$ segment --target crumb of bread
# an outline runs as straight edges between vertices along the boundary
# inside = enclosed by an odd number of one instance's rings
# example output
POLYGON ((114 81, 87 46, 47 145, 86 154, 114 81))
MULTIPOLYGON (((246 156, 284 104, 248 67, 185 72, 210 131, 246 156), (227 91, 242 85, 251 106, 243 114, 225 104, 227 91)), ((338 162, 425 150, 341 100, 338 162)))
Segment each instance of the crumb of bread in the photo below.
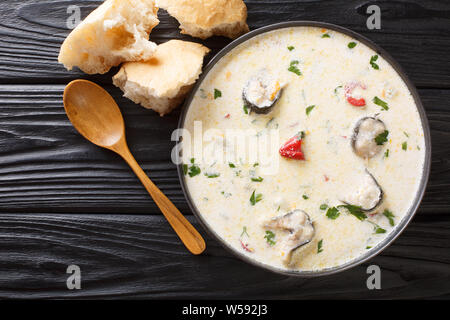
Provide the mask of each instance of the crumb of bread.
POLYGON ((63 43, 57 60, 69 70, 76 67, 89 74, 102 74, 108 72, 112 66, 116 66, 125 61, 137 61, 151 57, 156 48, 156 44, 148 40, 149 34, 154 27, 159 23, 157 16, 157 8, 154 0, 106 0, 72 31, 63 43))
POLYGON ((200 44, 186 41, 176 40, 171 40, 158 46, 153 56, 149 60, 140 62, 130 62, 124 63, 119 71, 113 78, 113 83, 123 91, 125 96, 134 102, 157 112, 162 116, 168 113, 180 104, 189 92, 201 73, 204 57, 209 51, 209 49, 200 44))
POLYGON ((181 33, 190 35, 198 38, 205 39, 214 35, 225 36, 233 39, 249 31, 246 21, 247 17, 247 8, 245 4, 242 0, 156 0, 159 7, 165 10, 179 21, 180 25, 181 33))

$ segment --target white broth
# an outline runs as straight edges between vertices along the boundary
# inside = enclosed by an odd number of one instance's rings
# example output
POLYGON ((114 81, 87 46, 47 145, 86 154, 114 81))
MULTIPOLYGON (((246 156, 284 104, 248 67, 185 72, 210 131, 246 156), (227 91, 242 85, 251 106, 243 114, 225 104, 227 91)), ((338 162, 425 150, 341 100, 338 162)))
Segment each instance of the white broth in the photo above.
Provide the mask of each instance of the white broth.
MULTIPOLYGON (((183 159, 188 191, 201 216, 216 233, 235 250, 265 264, 282 269, 305 270, 318 270, 338 266, 358 257, 374 247, 397 227, 413 204, 423 173, 425 154, 424 134, 419 114, 413 98, 406 85, 390 64, 366 45, 339 32, 313 27, 291 27, 261 34, 239 45, 223 57, 206 76, 191 103, 183 125, 191 134, 191 139, 183 141, 183 159), (221 152, 234 153, 227 145, 227 136, 223 134, 227 129, 254 130, 256 138, 266 135, 269 129, 277 130, 277 149, 269 155, 277 170, 268 173, 259 165, 245 158, 232 161, 207 161, 221 152), (301 237, 302 245, 293 252, 292 259, 287 259, 294 242, 287 239, 305 225, 291 228, 269 227, 271 219, 283 216, 295 210, 306 213, 315 228, 311 240, 305 243, 305 231, 301 237), (243 88, 250 83, 252 93, 262 90, 259 85, 272 91, 260 93, 265 107, 270 99, 276 102, 267 113, 256 113, 253 108, 243 107, 243 88), (201 121, 203 133, 210 129, 218 131, 203 142, 205 152, 202 157, 195 156, 186 141, 194 144, 194 121, 201 121), (301 151, 305 160, 280 154, 278 149, 294 136, 301 140, 301 151), (355 127, 363 117, 379 120, 366 123, 360 130, 357 145, 360 151, 359 155, 353 150, 352 141, 355 127), (258 83, 255 77, 263 71, 266 77, 258 83), (361 209, 370 207, 375 209, 367 211, 361 209)), ((251 100, 256 102, 258 97, 251 96, 251 100)))

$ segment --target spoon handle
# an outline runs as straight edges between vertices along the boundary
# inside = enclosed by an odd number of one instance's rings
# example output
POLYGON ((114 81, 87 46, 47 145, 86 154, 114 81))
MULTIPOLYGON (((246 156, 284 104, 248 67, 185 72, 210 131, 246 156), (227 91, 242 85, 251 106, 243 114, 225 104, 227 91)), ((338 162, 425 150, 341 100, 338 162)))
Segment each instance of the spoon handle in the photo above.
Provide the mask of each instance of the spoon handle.
POLYGON ((139 165, 131 153, 125 141, 120 142, 112 149, 121 155, 123 159, 127 162, 144 186, 157 205, 188 250, 195 255, 201 254, 205 250, 206 246, 205 241, 199 233, 174 205, 152 181, 148 177, 139 165))

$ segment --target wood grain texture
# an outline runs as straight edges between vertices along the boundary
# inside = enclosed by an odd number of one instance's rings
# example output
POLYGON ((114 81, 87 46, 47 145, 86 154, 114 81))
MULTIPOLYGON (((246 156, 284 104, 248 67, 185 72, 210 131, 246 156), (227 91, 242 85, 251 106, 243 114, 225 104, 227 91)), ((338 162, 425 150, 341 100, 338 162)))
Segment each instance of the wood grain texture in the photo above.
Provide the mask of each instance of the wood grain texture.
MULTIPOLYGON (((61 100, 64 85, 0 85, 0 210, 7 212, 103 212, 160 214, 158 209, 123 160, 111 152, 95 146, 86 141, 71 125, 64 111, 61 100)), ((177 126, 178 111, 161 119, 155 112, 147 110, 122 97, 119 89, 108 85, 107 89, 117 101, 123 113, 127 127, 127 139, 131 150, 148 175, 175 204, 184 213, 189 213, 178 179, 175 166, 170 159, 171 149, 175 146, 175 142, 171 142, 171 133, 177 126)), ((450 200, 447 194, 443 191, 450 187, 450 147, 448 143, 450 136, 450 110, 447 105, 450 100, 450 90, 440 90, 422 89, 420 94, 426 108, 432 131, 433 157, 431 177, 428 189, 420 210, 430 215, 446 213, 450 205, 450 200)))
MULTIPOLYGON (((300 279, 273 274, 241 262, 207 236, 207 253, 196 258, 186 251, 133 173, 119 157, 84 140, 69 123, 62 106, 62 92, 67 81, 82 77, 103 84, 119 104, 124 115, 130 149, 147 174, 184 214, 191 213, 182 194, 175 167, 170 160, 170 152, 175 143, 170 141, 172 131, 177 127, 180 109, 164 118, 125 99, 119 89, 110 85, 114 70, 104 76, 86 76, 78 71, 68 72, 56 61, 60 45, 69 31, 66 26, 68 5, 79 5, 85 17, 101 1, 27 0, 10 0, 0 2, 0 179, 0 298, 260 298, 264 299, 375 298, 450 298, 450 252, 448 248, 450 237, 450 199, 448 195, 450 184, 450 61, 450 2, 434 0, 367 1, 363 0, 247 0, 250 29, 288 20, 318 20, 339 24, 361 33, 387 49, 401 64, 418 87, 431 126, 433 151, 431 176, 425 197, 416 216, 401 236, 383 253, 365 264, 340 274, 317 279, 300 279), (382 29, 369 31, 365 25, 365 7, 376 3, 382 8, 382 29), (382 269, 382 291, 368 291, 366 285, 366 266, 377 263, 382 269), (82 291, 66 290, 66 267, 71 264, 79 264, 82 271, 82 291)), ((158 43, 174 38, 199 41, 179 34, 177 22, 161 10, 161 23, 150 36, 158 43)), ((212 51, 208 59, 231 40, 215 37, 204 42, 212 51)), ((188 219, 206 235, 191 215, 188 219)))
MULTIPOLYGON (((28 217, 4 214, 0 220, 0 298, 152 298, 156 299, 173 298, 283 299, 390 298, 439 298, 450 293, 450 253, 448 249, 450 238, 450 220, 448 216, 425 223, 414 222, 396 242, 379 256, 364 264, 349 271, 319 279, 301 279, 274 274, 249 265, 234 258, 213 240, 207 237, 208 247, 203 256, 193 256, 187 252, 162 217, 155 216, 91 215, 35 215, 28 217), (378 264, 382 271, 382 290, 368 290, 366 286, 366 267, 371 264, 378 264), (66 269, 71 263, 81 267, 81 290, 66 290, 66 269)), ((191 219, 195 226, 200 227, 191 219)))
MULTIPOLYGON (((247 0, 248 12, 248 22, 251 30, 273 23, 296 20, 315 20, 339 24, 361 33, 385 48, 401 63, 418 87, 439 87, 450 88, 450 68, 447 57, 450 50, 450 2, 431 0, 364 1, 358 0, 322 0, 316 1, 296 0, 247 0), (378 4, 382 10, 382 30, 368 30, 366 26, 366 7, 371 4, 378 4)), ((84 77, 103 83, 110 83, 116 68, 104 76, 95 76, 87 77, 79 71, 68 72, 56 62, 60 45, 70 31, 67 27, 67 21, 70 16, 67 12, 68 5, 79 5, 84 17, 98 5, 101 1, 19 0, 10 0, 0 2, 0 10, 2 17, 0 24, 0 83, 65 83, 75 78, 84 77)), ((151 34, 151 39, 159 44, 173 38, 200 41, 179 33, 177 21, 161 10, 159 17, 161 22, 151 34)), ((231 40, 219 37, 214 37, 203 42, 212 50, 209 58, 231 40)))

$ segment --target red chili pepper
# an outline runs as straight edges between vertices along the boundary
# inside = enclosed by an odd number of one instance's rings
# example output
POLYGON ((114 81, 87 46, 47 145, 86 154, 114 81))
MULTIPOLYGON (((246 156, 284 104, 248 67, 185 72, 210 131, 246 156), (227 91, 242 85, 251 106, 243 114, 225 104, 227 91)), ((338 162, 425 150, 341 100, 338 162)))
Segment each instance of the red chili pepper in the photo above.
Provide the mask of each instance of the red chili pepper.
POLYGON ((345 95, 349 103, 354 106, 361 107, 366 105, 365 99, 363 98, 354 98, 351 94, 355 87, 359 86, 360 88, 365 89, 366 89, 366 86, 365 85, 358 82, 351 82, 345 86, 345 95))
POLYGON ((302 140, 303 136, 303 133, 298 133, 298 134, 291 138, 280 148, 279 153, 284 157, 292 159, 301 160, 305 160, 304 155, 301 149, 302 140))
POLYGON ((244 244, 242 240, 240 238, 240 242, 243 249, 249 252, 253 252, 254 250, 248 247, 248 244, 244 244))
POLYGON ((228 118, 226 119, 230 118, 230 114, 229 113, 225 115, 225 118, 228 118))
POLYGON ((329 181, 329 177, 326 175, 324 175, 324 179, 326 183, 327 182, 329 181))

